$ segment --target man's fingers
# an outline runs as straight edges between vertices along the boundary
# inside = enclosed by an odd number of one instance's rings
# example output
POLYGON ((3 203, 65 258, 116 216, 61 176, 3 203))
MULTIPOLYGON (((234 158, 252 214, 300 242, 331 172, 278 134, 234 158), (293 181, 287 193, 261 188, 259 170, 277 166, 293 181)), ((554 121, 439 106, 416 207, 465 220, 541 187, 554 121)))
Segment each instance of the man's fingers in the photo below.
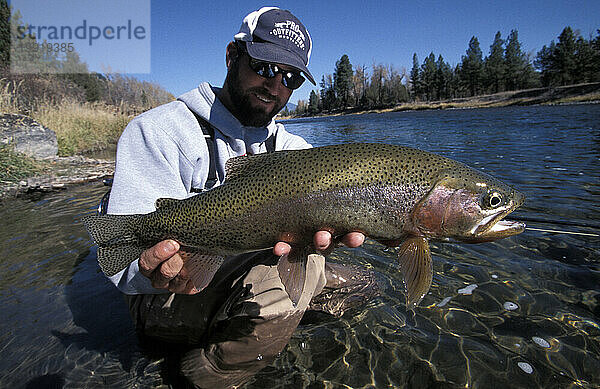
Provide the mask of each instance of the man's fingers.
MULTIPOLYGON (((329 231, 322 230, 315 233, 314 238, 314 244, 316 249, 324 255, 330 254, 333 250, 335 246, 333 243, 332 235, 329 231)), ((340 238, 336 238, 336 242, 340 242, 346 246, 352 248, 358 247, 364 243, 365 237, 363 233, 357 232, 350 232, 340 238)))
POLYGON ((313 241, 315 248, 319 251, 323 251, 327 249, 331 244, 332 240, 332 236, 330 232, 323 230, 319 231, 317 231, 314 236, 313 241))
POLYGON ((173 278, 168 284, 168 290, 173 293, 182 294, 186 290, 188 282, 190 281, 185 271, 185 268, 183 268, 180 273, 173 278))
POLYGON ((365 235, 359 232, 351 232, 343 236, 341 242, 346 246, 352 248, 358 247, 363 244, 365 239, 365 235))
POLYGON ((183 267, 183 261, 179 254, 175 254, 170 258, 160 264, 158 268, 152 273, 150 277, 152 282, 152 286, 156 288, 168 288, 170 281, 174 279, 181 271, 183 267))
MULTIPOLYGON (((332 234, 326 230, 321 230, 316 232, 313 238, 313 242, 315 249, 325 255, 329 254, 334 249, 332 234)), ((364 243, 365 238, 364 234, 357 232, 350 232, 342 237, 339 241, 346 246, 351 248, 358 247, 364 243)), ((284 242, 277 242, 273 249, 273 254, 280 256, 289 253, 291 249, 290 245, 284 242)))
POLYGON ((151 275, 160 264, 174 255, 179 249, 179 245, 176 241, 170 240, 166 240, 159 243, 141 253, 138 265, 140 272, 145 276, 150 278, 151 275))
POLYGON ((144 251, 140 256, 138 263, 140 273, 149 278, 153 287, 160 289, 167 289, 171 292, 182 294, 193 294, 198 293, 190 279, 184 266, 184 261, 178 253, 180 246, 176 241, 170 240, 165 240, 144 251))
POLYGON ((281 256, 287 254, 291 251, 291 246, 288 244, 284 242, 277 242, 273 248, 273 254, 277 256, 281 256))

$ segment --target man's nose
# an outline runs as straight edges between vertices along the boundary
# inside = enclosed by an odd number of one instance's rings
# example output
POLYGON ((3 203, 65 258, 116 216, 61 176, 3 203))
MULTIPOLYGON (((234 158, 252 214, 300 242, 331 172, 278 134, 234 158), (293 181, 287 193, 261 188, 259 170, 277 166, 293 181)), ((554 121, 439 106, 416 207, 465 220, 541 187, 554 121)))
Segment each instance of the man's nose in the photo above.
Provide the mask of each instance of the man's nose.
POLYGON ((284 87, 282 83, 282 73, 281 75, 280 73, 275 75, 275 77, 269 78, 265 78, 265 82, 264 83, 267 88, 270 92, 271 94, 276 95, 279 93, 279 89, 280 87, 284 87))

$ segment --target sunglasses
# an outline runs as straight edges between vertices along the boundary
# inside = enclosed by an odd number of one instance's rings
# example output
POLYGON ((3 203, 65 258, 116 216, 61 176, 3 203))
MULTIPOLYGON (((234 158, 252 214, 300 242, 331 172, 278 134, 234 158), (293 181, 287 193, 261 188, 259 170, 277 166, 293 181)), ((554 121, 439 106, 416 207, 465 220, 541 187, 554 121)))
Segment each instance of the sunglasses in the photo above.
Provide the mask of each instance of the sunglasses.
POLYGON ((299 88, 304 83, 305 79, 301 74, 280 68, 279 65, 273 63, 257 60, 249 56, 250 59, 249 64, 250 68, 259 76, 270 79, 274 77, 278 74, 282 74, 282 84, 286 87, 292 90, 299 88))

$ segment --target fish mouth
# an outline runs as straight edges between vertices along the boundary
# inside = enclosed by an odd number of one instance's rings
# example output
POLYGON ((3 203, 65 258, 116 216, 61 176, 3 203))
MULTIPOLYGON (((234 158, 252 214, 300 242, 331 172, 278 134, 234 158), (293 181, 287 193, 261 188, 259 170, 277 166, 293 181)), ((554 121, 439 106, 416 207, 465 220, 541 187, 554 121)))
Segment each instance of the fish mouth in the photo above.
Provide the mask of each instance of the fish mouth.
POLYGON ((504 218, 511 213, 523 203, 525 198, 521 193, 517 192, 514 194, 515 200, 505 209, 483 218, 472 230, 473 236, 468 240, 471 242, 486 242, 504 238, 518 234, 524 231, 526 226, 524 222, 509 220, 505 220, 504 218))
POLYGON ((524 231, 525 227, 525 223, 517 221, 505 220, 500 220, 495 223, 487 230, 480 236, 484 237, 488 237, 497 239, 514 235, 518 234, 524 231))

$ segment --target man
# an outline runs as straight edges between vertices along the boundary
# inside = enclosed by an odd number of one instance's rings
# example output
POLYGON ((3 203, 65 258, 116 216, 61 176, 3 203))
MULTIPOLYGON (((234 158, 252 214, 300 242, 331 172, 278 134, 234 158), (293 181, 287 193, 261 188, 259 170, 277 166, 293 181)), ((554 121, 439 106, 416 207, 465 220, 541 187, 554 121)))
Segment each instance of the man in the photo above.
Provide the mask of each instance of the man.
MULTIPOLYGON (((180 96, 178 100, 153 109, 135 118, 124 131, 118 144, 116 169, 108 210, 112 215, 154 212, 155 199, 167 197, 182 199, 219 184, 225 179, 225 163, 229 158, 271 151, 312 147, 301 138, 288 132, 272 119, 287 103, 293 90, 301 86, 305 76, 314 84, 314 80, 307 67, 312 46, 310 35, 301 22, 289 12, 272 7, 265 7, 248 15, 226 51, 227 76, 222 88, 215 88, 206 83, 180 96)), ((230 387, 245 382, 257 371, 271 362, 285 346, 306 310, 315 308, 339 316, 349 304, 376 294, 370 273, 333 264, 326 264, 323 255, 309 255, 306 259, 306 280, 298 305, 291 302, 277 270, 279 257, 290 252, 291 246, 279 241, 272 250, 227 259, 204 290, 198 292, 191 283, 178 253, 179 244, 168 239, 147 250, 126 269, 109 278, 125 293, 136 328, 146 346, 178 345, 179 360, 176 368, 186 381, 198 387, 230 387)), ((332 251, 332 237, 328 231, 317 231, 314 237, 314 250, 321 252, 332 251)), ((347 247, 358 247, 365 239, 361 233, 351 233, 340 239, 347 247)))

